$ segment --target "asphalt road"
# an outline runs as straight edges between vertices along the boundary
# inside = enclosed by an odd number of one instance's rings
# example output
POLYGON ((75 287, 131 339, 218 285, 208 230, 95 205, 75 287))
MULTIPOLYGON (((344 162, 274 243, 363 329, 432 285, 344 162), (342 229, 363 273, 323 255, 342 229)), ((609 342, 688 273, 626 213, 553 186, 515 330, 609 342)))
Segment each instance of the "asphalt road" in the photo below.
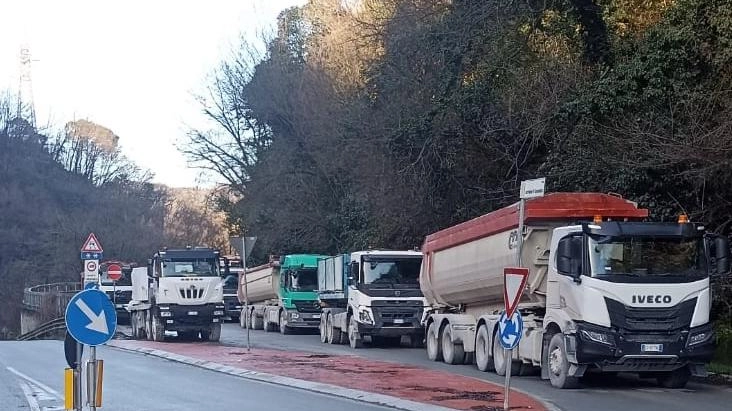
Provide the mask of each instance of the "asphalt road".
MULTIPOLYGON (((686 410, 727 411, 732 410, 732 387, 718 386, 696 383, 691 383, 684 389, 676 390, 659 388, 652 380, 642 380, 630 375, 622 375, 617 377, 598 377, 584 378, 582 389, 572 390, 556 390, 537 376, 511 378, 512 387, 533 395, 566 411, 584 411, 588 410, 627 411, 631 410, 658 411, 686 410)), ((441 362, 430 361, 423 349, 412 349, 404 347, 367 347, 354 351, 348 346, 321 344, 317 333, 284 336, 278 333, 267 333, 258 330, 250 332, 251 340, 254 347, 304 351, 335 355, 339 354, 356 355, 371 359, 416 365, 483 379, 503 384, 503 378, 491 373, 480 372, 474 365, 448 365, 441 362)), ((246 330, 242 329, 236 324, 225 324, 222 332, 221 343, 236 346, 246 346, 246 330)))
MULTIPOLYGON (((150 411, 251 410, 284 411, 303 410, 336 411, 350 410, 367 411, 384 411, 393 409, 375 406, 290 388, 248 380, 148 356, 120 351, 112 348, 100 347, 96 355, 105 361, 104 377, 103 410, 128 411, 150 411)), ((63 352, 63 343, 59 341, 33 341, 29 342, 0 342, 0 408, 4 411, 17 410, 46 411, 63 410, 63 370, 66 365, 63 352)))

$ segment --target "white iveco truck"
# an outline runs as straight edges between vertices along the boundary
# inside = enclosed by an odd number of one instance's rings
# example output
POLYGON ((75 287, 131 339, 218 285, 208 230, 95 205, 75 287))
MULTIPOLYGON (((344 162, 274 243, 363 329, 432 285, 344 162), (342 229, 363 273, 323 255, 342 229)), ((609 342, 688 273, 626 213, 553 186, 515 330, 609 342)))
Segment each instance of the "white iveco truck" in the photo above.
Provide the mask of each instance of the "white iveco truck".
POLYGON ((133 271, 132 276, 132 299, 127 306, 130 316, 133 339, 145 338, 160 341, 164 340, 166 331, 175 331, 181 338, 195 338, 199 336, 204 340, 219 341, 222 322, 225 316, 225 310, 223 298, 223 288, 219 265, 219 252, 209 248, 188 248, 183 249, 165 249, 158 252, 148 261, 147 271, 133 271))
POLYGON ((321 339, 322 343, 341 344, 349 343, 352 348, 360 348, 365 338, 370 338, 373 343, 399 344, 403 336, 409 336, 413 346, 421 345, 423 338, 422 323, 424 319, 426 303, 419 288, 418 278, 423 253, 415 251, 394 251, 372 250, 355 252, 322 259, 318 262, 319 299, 323 308, 320 325, 321 339))
MULTIPOLYGON (((680 217, 678 222, 647 222, 648 211, 616 196, 592 193, 556 193, 526 201, 521 263, 531 271, 518 308, 524 319, 523 336, 510 362, 512 373, 521 374, 539 366, 542 377, 558 388, 573 388, 586 372, 636 372, 645 377, 655 377, 665 388, 683 387, 692 375, 705 375, 705 363, 711 360, 714 342, 710 313, 710 276, 727 275, 729 251, 727 239, 706 233, 704 227, 680 217)), ((454 364, 462 364, 467 353, 474 353, 478 369, 505 374, 507 361, 496 334, 498 315, 503 308, 503 268, 515 265, 518 239, 519 205, 513 205, 430 235, 424 240, 421 288, 433 310, 425 322, 428 357, 454 364)))

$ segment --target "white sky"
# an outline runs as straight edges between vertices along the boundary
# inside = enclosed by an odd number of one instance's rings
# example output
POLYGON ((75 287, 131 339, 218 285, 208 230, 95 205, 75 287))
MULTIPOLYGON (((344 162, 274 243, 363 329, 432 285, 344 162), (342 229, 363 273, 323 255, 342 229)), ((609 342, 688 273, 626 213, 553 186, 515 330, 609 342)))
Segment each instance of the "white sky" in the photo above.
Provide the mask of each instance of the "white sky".
POLYGON ((197 178, 198 170, 188 169, 184 158, 174 147, 174 143, 185 141, 185 124, 200 124, 202 118, 199 108, 190 96, 206 87, 206 77, 238 42, 240 32, 253 41, 259 31, 272 27, 279 12, 286 7, 305 4, 306 0, 177 0, 2 0, 3 21, 0 25, 0 90, 17 91, 19 80, 19 52, 22 44, 28 44, 34 61, 32 65, 32 84, 38 124, 61 126, 69 120, 84 118, 109 128, 119 136, 124 153, 139 165, 156 173, 154 181, 174 186, 191 186, 203 183, 197 178))

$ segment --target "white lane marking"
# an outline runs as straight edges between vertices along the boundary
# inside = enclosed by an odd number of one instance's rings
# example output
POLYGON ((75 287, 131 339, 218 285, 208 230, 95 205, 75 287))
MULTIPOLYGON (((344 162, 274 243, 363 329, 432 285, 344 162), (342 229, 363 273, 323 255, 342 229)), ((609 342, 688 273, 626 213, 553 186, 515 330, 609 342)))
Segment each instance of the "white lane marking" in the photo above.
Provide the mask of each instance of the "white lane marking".
POLYGON ((27 383, 23 381, 19 381, 20 386, 23 391, 31 411, 41 411, 40 407, 31 389, 27 383))
POLYGON ((59 399, 64 399, 57 391, 42 383, 18 371, 11 367, 6 367, 7 370, 13 373, 24 380, 33 384, 50 394, 59 399))

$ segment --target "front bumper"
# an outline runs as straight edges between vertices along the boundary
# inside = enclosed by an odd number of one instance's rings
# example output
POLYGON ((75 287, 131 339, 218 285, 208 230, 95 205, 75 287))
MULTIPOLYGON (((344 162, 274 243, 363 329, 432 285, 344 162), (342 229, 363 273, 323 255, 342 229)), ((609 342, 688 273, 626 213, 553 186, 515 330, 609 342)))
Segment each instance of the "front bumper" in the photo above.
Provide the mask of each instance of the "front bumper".
POLYGON ((318 328, 320 324, 321 318, 321 313, 308 313, 300 312, 292 310, 287 310, 287 326, 293 328, 318 328))
POLYGON ((225 314, 232 318, 239 318, 242 309, 242 305, 239 301, 237 295, 231 296, 224 295, 225 314))
POLYGON ((423 328, 421 321, 424 311, 421 302, 414 302, 414 304, 399 306, 391 306, 386 304, 379 306, 372 306, 368 315, 361 312, 354 314, 358 316, 358 332, 362 335, 368 335, 388 337, 394 337, 415 334, 423 334, 423 328))
POLYGON ((671 332, 641 333, 620 332, 615 329, 601 327, 585 323, 579 323, 575 334, 567 336, 566 340, 568 353, 575 352, 576 364, 593 365, 604 371, 631 372, 662 371, 671 371, 690 364, 703 364, 711 361, 714 351, 714 338, 711 324, 691 329, 684 329, 671 332), (695 345, 690 343, 692 339, 697 340, 695 345))
POLYGON ((167 330, 194 330, 209 326, 215 323, 222 323, 226 314, 224 305, 220 303, 189 306, 171 304, 169 305, 160 305, 156 308, 166 329, 167 330))

